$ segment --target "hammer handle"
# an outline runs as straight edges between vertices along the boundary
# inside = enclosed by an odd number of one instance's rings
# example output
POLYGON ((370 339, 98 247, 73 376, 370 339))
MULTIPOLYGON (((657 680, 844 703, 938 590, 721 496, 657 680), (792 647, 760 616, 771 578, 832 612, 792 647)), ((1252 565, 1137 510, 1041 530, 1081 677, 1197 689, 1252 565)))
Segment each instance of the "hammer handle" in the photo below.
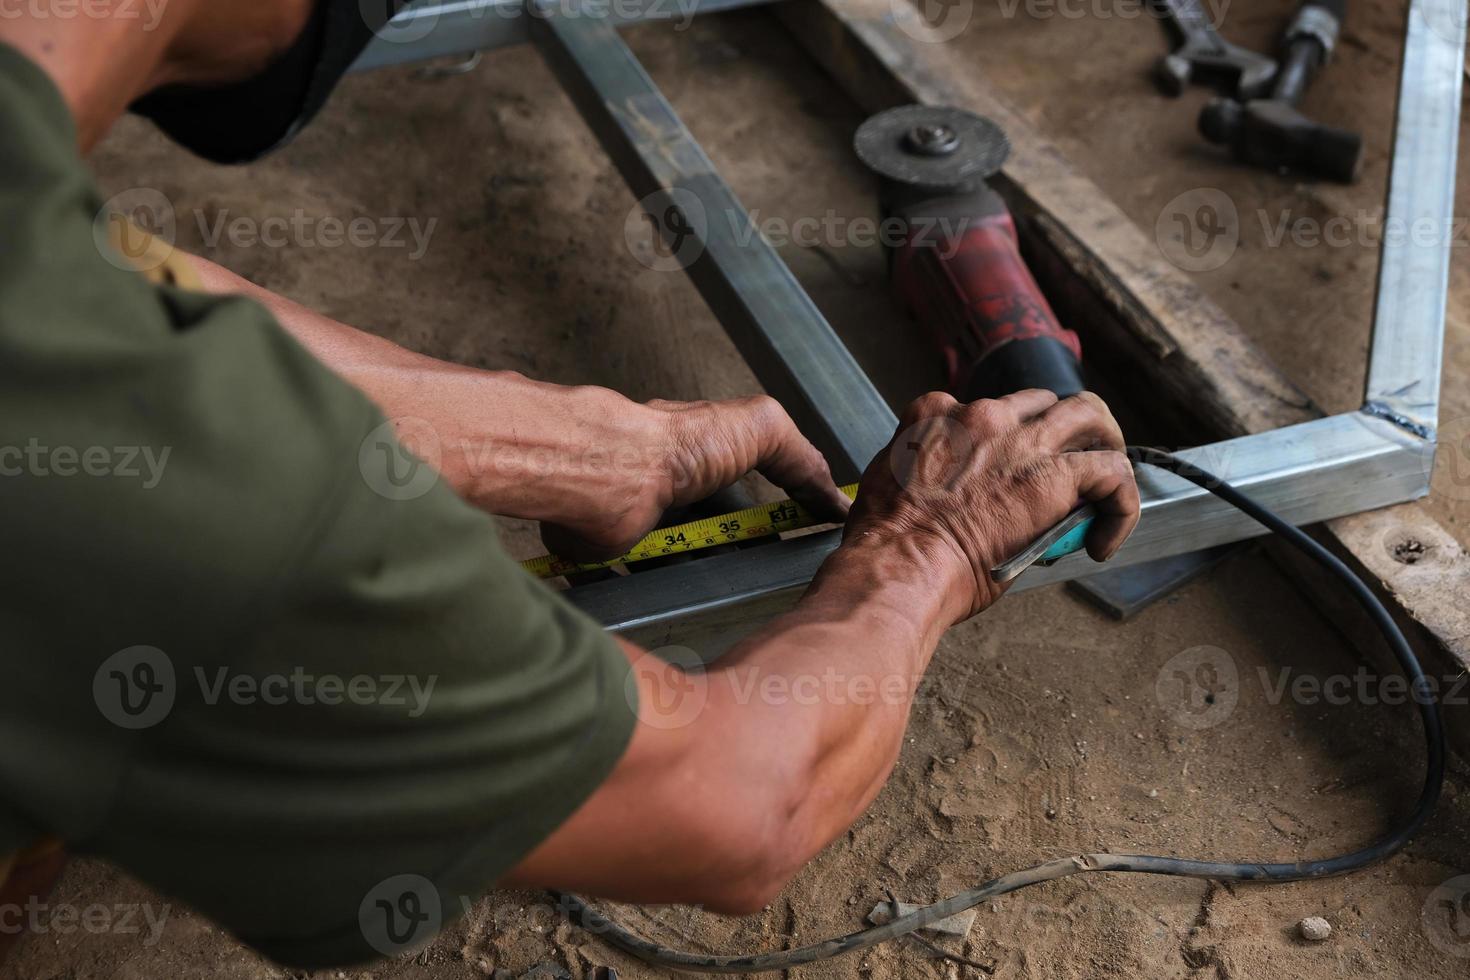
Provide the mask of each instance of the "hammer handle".
POLYGON ((1281 65, 1273 86, 1273 98, 1295 105, 1299 101, 1313 78, 1330 57, 1335 45, 1346 8, 1346 0, 1305 0, 1284 33, 1281 65))
POLYGON ((1309 8, 1318 8, 1324 13, 1331 16, 1338 24, 1342 24, 1346 11, 1346 0, 1305 0, 1298 9, 1296 20, 1300 19, 1309 8))

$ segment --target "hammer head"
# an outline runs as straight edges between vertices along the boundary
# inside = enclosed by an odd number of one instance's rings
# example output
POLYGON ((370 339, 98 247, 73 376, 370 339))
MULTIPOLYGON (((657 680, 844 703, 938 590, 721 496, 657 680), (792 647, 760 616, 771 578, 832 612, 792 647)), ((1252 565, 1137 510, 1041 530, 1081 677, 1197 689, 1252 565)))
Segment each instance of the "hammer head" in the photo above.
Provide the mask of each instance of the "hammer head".
POLYGON ((1248 163, 1274 170, 1288 170, 1348 183, 1355 180, 1361 167, 1362 141, 1357 133, 1317 123, 1307 118, 1287 102, 1275 99, 1258 99, 1240 103, 1225 99, 1215 99, 1206 105, 1199 118, 1200 131, 1209 142, 1229 146, 1236 158, 1248 163))
POLYGON ((1155 65, 1155 79, 1165 94, 1178 98, 1191 83, 1205 84, 1240 99, 1250 99, 1266 94, 1278 69, 1277 62, 1273 59, 1231 44, 1212 36, 1207 41, 1188 41, 1177 50, 1161 58, 1155 65))

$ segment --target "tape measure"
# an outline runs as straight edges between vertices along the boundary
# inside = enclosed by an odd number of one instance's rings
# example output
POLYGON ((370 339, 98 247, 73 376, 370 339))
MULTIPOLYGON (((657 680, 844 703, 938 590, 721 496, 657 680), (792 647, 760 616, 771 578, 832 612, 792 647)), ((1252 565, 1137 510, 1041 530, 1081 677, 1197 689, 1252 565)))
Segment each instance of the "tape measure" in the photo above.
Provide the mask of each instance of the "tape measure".
MULTIPOLYGON (((788 499, 772 504, 758 505, 739 511, 656 530, 645 536, 625 555, 604 561, 585 563, 548 555, 522 561, 521 566, 536 577, 544 578, 669 556, 810 527, 823 523, 798 503, 788 499)), ((1078 508, 1039 537, 1025 550, 991 570, 992 578, 999 583, 1008 582, 1034 564, 1048 565, 1083 548, 1096 513, 1090 504, 1078 508)), ((850 499, 855 499, 858 485, 850 484, 838 489, 850 499)))
MULTIPOLYGON (((541 579, 575 572, 602 569, 614 566, 690 552, 810 527, 826 522, 815 517, 795 501, 788 499, 774 503, 758 505, 738 511, 656 530, 645 536, 626 554, 606 561, 578 562, 553 555, 545 555, 521 562, 522 567, 541 579)), ((839 488, 850 499, 855 498, 858 485, 854 483, 839 488)))

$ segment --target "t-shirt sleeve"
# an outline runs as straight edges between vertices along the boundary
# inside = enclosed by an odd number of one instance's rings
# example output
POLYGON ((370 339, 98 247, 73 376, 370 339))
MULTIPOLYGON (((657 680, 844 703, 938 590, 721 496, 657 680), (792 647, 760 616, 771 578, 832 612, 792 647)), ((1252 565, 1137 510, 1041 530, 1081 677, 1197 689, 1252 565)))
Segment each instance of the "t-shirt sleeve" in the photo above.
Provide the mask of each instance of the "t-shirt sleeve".
MULTIPOLYGON (((607 776, 628 743, 636 710, 625 657, 601 629, 519 568, 498 546, 489 520, 469 510, 438 484, 414 499, 386 499, 358 473, 357 464, 325 498, 324 521, 295 542, 277 590, 239 620, 237 640, 205 651, 158 647, 131 655, 138 663, 167 656, 176 694, 172 708, 143 738, 105 821, 87 845, 196 906, 276 958, 298 964, 337 964, 401 950, 433 934, 565 820, 607 776)), ((387 448, 389 439, 371 414, 359 443, 387 448)), ((355 459, 356 444, 334 449, 355 459)), ((412 461, 394 445, 396 462, 412 461)))
POLYGON ((0 634, 6 638, 5 679, 0 685, 0 853, 52 833, 74 851, 106 857, 282 960, 303 965, 344 964, 398 951, 431 936, 570 815, 608 775, 626 747, 637 715, 624 654, 598 626, 519 568, 500 548, 493 520, 465 504, 395 440, 392 428, 362 394, 326 370, 252 302, 148 285, 94 234, 102 202, 75 156, 75 134, 58 95, 34 65, 0 44, 0 111, 9 135, 0 144, 0 251, 0 507, 8 551, 0 569, 0 634))

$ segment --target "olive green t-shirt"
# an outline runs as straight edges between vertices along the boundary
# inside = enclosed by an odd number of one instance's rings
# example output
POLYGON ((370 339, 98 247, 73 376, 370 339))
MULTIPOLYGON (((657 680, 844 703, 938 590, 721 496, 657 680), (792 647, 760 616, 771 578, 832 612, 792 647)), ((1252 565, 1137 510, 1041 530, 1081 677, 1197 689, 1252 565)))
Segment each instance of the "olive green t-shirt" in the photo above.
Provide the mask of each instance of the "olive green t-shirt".
POLYGON ((0 582, 0 856, 52 835, 74 852, 103 856, 284 962, 319 965, 359 961, 414 945, 457 914, 570 815, 610 773, 630 739, 636 711, 621 650, 594 623, 518 567, 500 548, 492 519, 468 506, 404 451, 369 399, 318 363, 253 302, 152 285, 108 249, 102 200, 78 155, 74 123, 50 79, 13 48, 0 45, 0 582))

